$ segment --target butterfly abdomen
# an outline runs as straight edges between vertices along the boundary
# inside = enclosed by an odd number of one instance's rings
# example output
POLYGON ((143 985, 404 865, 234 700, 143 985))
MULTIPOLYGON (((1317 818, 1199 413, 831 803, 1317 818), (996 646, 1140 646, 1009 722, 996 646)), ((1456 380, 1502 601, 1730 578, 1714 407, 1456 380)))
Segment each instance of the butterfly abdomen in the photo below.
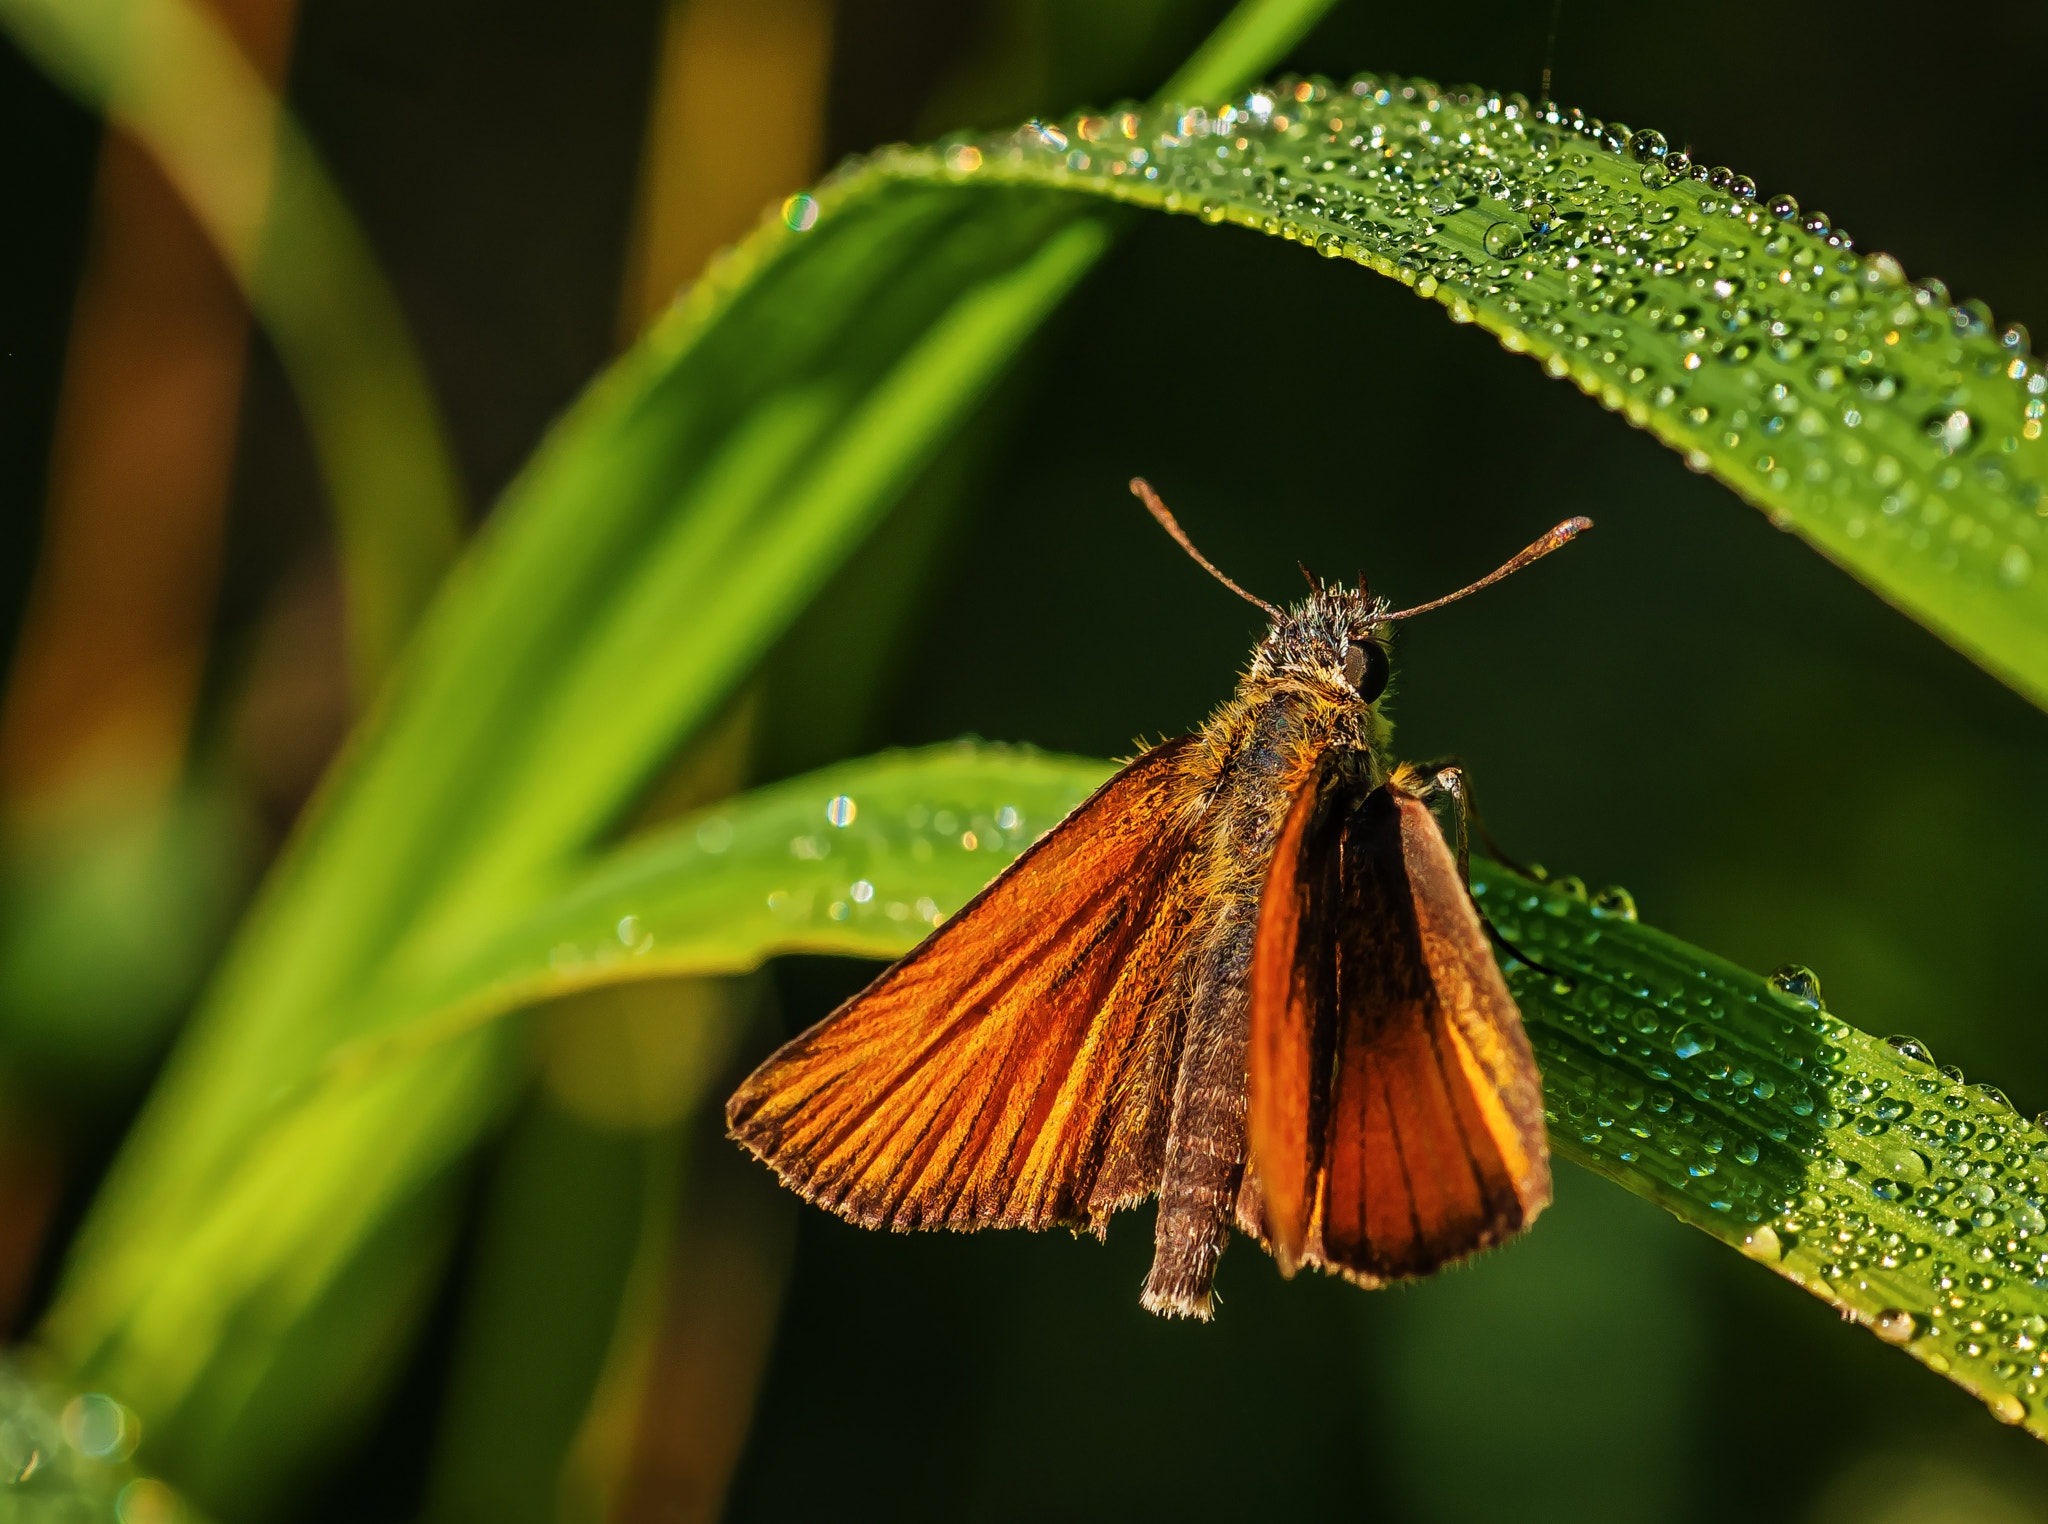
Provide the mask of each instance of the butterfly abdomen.
MULTIPOLYGON (((1315 771, 1321 758, 1355 734, 1350 707, 1306 684, 1253 674, 1205 730, 1203 739, 1218 767, 1201 826, 1201 901, 1180 969, 1188 1013, 1160 1182, 1154 1261, 1142 1297, 1147 1309, 1170 1316, 1209 1317, 1213 1279, 1243 1180, 1246 1155, 1250 972, 1263 880, 1294 793, 1315 771)), ((1357 767, 1370 769, 1370 755, 1360 750, 1357 767)))

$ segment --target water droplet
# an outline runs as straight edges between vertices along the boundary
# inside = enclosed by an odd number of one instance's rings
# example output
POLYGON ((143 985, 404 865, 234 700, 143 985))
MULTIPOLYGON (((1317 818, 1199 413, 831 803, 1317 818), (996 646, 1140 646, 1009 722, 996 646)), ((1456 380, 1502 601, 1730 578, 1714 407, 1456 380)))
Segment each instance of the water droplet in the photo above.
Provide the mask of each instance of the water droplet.
POLYGON ((1674 1039, 1673 1050, 1675 1056, 1682 1059, 1689 1059, 1713 1050, 1716 1044, 1716 1037, 1711 1029, 1696 1023, 1680 1028, 1674 1039))
POLYGON ((2028 1415, 2027 1406, 2021 1399, 2010 1393, 1999 1393, 1986 1398, 1986 1407, 1995 1419, 2009 1425, 2018 1425, 2024 1422, 2028 1415))
POLYGON ((701 822, 696 829, 695 838, 698 847, 707 854, 718 855, 730 848, 734 834, 732 822, 724 816, 713 816, 701 822))
POLYGON ((635 947, 640 943, 643 933, 641 920, 637 915, 627 914, 618 921, 616 928, 616 934, 620 943, 630 948, 635 947))
POLYGON ((1627 143, 1628 151, 1639 163, 1666 158, 1669 144, 1662 134, 1652 129, 1642 129, 1630 135, 1627 143))
POLYGON ((1920 1330, 1918 1321, 1911 1312, 1898 1308, 1887 1308, 1876 1316, 1871 1325, 1874 1332, 1882 1339, 1894 1345, 1905 1345, 1918 1336, 1920 1330))
POLYGON ((1596 914, 1631 921, 1637 920, 1638 916, 1636 903, 1628 890, 1618 885, 1610 885, 1595 891, 1590 898, 1590 906, 1596 914))
POLYGON ((793 231, 804 232, 815 226, 820 212, 820 205, 816 198, 807 194, 799 194, 790 197, 782 204, 781 214, 785 225, 793 231))
POLYGON ((91 1458, 116 1462, 124 1460, 132 1453, 140 1433, 139 1420, 116 1400, 101 1393, 84 1393, 71 1399, 62 1411, 60 1420, 65 1439, 78 1452, 91 1458))
POLYGON ((1893 1035, 1885 1039, 1886 1043, 1907 1061, 1932 1067, 1935 1061, 1930 1048, 1919 1039, 1908 1035, 1893 1035))
POLYGON ((2030 579, 2032 569, 2031 558, 2028 552, 2017 543, 2007 547, 2001 556, 1998 568, 1998 580, 2007 587, 2019 587, 2030 579))
POLYGON ((1768 977, 1769 986, 1781 996, 1815 1010, 1824 1009, 1819 979, 1812 970, 1800 965, 1788 963, 1775 968, 1768 977))
POLYGON ((979 169, 983 161, 981 150, 973 146, 964 144, 954 146, 948 149, 945 156, 945 161, 949 169, 957 173, 971 173, 979 169))
POLYGON ((1767 1262, 1775 1262, 1782 1258, 1784 1250, 1779 1235, 1770 1225, 1761 1225, 1751 1230, 1745 1237, 1740 1247, 1743 1253, 1754 1259, 1767 1262))
POLYGON ((852 825, 857 813, 857 805, 851 797, 842 794, 831 799, 826 806, 826 817, 832 825, 842 828, 852 825))
POLYGON ((865 879, 855 881, 851 886, 849 891, 850 897, 855 903, 866 904, 873 899, 875 892, 873 884, 865 879))
POLYGON ((1782 220, 1788 220, 1798 217, 1800 210, 1798 201, 1789 194, 1779 194, 1768 203, 1767 210, 1772 217, 1782 220))
POLYGON ((1972 433, 1972 419, 1965 410, 1956 409, 1949 412, 1930 416, 1923 422, 1923 433, 1945 454, 1955 454, 1968 446, 1972 433))
POLYGON ((1484 236, 1483 243, 1486 251, 1492 258, 1505 259, 1514 257, 1524 251, 1525 239, 1522 230, 1514 224, 1502 222, 1491 226, 1484 236))

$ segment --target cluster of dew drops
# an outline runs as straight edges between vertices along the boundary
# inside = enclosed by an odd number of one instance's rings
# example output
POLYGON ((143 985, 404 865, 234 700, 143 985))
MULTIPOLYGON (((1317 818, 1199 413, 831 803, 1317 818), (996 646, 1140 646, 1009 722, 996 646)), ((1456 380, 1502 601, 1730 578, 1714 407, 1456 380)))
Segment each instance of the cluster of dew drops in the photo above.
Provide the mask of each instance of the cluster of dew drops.
POLYGON ((1116 196, 1257 227, 1398 276, 1466 322, 1481 316, 1510 349, 1542 353, 1547 368, 1680 446, 1694 470, 1720 464, 1784 514, 1796 506, 1853 539, 1876 533, 1932 553, 1942 565, 2014 586, 2029 580, 2047 506, 2048 449, 2039 448, 2048 380, 2020 324, 1997 327, 1982 302, 1954 302, 1939 280, 1909 281, 1892 258, 1860 255, 1847 235, 1788 195, 1761 199, 1752 180, 1673 149, 1661 134, 1474 88, 1360 74, 1341 87, 1319 78, 1284 80, 1216 110, 1139 107, 1047 123, 941 150, 948 173, 1089 181, 1116 196), (1970 473, 1967 509, 1950 505, 1970 473))
MULTIPOLYGON (((1819 1271, 1831 1283, 1850 1280, 1869 1266, 1888 1271, 1913 1263, 1930 1294, 1922 1308, 1887 1307, 1872 1320, 1879 1336, 1903 1345, 1925 1340, 1919 1351, 1936 1368, 1973 1369, 1994 1379, 1986 1399, 1994 1414, 2012 1423, 2028 1417, 2027 1401, 2048 1396, 2048 1320, 2035 1304, 2016 1311, 2012 1291, 2048 1292, 2048 1115, 2029 1122, 1995 1086, 1967 1084, 1958 1068, 1936 1065, 1926 1043, 1897 1035, 1855 1057, 1832 1047, 1831 1109, 1820 1117, 1822 1125, 1852 1133, 1864 1145, 1842 1153, 1876 1155, 1877 1164, 1855 1176, 1841 1156, 1831 1157, 1817 1189, 1786 1215, 1788 1228, 1828 1242, 1829 1260, 1819 1271)), ((1838 1042, 1851 1036, 1848 1026, 1829 1016, 1824 1030, 1838 1042)))
POLYGON ((2023 1423, 2048 1392, 2048 1264, 2048 1114, 2029 1123, 1995 1087, 1968 1084, 1915 1037, 1865 1038, 1826 1009, 1816 975, 1798 964, 1779 967, 1761 989, 1741 988, 1649 954, 1632 959, 1610 946, 1597 960, 1582 957, 1620 921, 1635 921, 1634 901, 1619 888, 1588 894, 1576 878, 1481 896, 1501 933, 1540 961, 1600 974, 1581 978, 1518 969, 1517 990, 1553 997, 1570 1044, 1531 1026, 1544 1062, 1549 1114, 1590 1150, 1640 1170, 1744 1224, 1744 1252, 1851 1306, 1873 1331, 1976 1389, 2001 1421, 2023 1423), (1867 1306, 1873 1284, 1892 1302, 1867 1306))

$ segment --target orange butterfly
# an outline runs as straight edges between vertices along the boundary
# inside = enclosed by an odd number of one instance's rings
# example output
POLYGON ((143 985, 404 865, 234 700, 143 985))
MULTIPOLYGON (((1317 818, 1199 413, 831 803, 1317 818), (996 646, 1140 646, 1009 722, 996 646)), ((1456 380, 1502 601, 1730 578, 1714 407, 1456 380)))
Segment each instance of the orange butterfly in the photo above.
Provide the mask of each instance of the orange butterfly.
POLYGON ((1382 698, 1392 624, 1492 583, 1565 543, 1591 523, 1569 519, 1487 578, 1447 598, 1396 613, 1366 592, 1319 586, 1286 612, 1246 593, 1200 555, 1149 486, 1131 488, 1195 561, 1273 620, 1236 694, 1197 734, 1165 742, 1130 763, 905 958, 765 1062, 727 1103, 730 1134, 806 1198, 862 1225, 897 1229, 1074 1226, 1103 1234, 1110 1214, 1157 1195, 1155 1256, 1141 1299, 1156 1314, 1208 1318, 1215 1272, 1232 1220, 1267 1246, 1286 1275, 1305 1263, 1371 1286, 1426 1273, 1524 1229, 1550 1200, 1539 1072, 1464 879, 1462 775, 1389 763, 1382 698), (1427 801, 1447 791, 1459 804, 1458 857, 1448 848, 1427 801))

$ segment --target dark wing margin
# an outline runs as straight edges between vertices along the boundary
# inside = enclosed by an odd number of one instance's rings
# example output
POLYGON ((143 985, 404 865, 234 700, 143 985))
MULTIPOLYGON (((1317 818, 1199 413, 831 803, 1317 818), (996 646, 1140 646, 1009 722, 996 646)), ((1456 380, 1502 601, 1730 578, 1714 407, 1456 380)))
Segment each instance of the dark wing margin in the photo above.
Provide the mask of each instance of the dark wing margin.
POLYGON ((730 1134, 804 1197, 860 1224, 895 1229, 1079 1226, 1100 1230, 1108 1215, 1156 1189, 1184 1007, 1177 975, 1197 869, 1182 808, 1192 737, 1153 748, 1117 774, 916 949, 830 1015, 771 1055, 727 1103, 730 1134))
POLYGON ((1365 792, 1330 782, 1324 770, 1321 799, 1298 798, 1280 841, 1296 855, 1274 859, 1253 970, 1252 1145, 1264 1196, 1265 1234, 1284 1270, 1297 1258, 1369 1285, 1425 1274, 1520 1232, 1549 1203, 1550 1183, 1538 1072, 1520 1021, 1449 849, 1424 802, 1396 783, 1365 792), (1307 1181, 1305 1202, 1292 1195, 1295 1180, 1307 1181))

